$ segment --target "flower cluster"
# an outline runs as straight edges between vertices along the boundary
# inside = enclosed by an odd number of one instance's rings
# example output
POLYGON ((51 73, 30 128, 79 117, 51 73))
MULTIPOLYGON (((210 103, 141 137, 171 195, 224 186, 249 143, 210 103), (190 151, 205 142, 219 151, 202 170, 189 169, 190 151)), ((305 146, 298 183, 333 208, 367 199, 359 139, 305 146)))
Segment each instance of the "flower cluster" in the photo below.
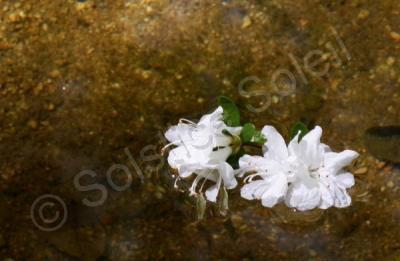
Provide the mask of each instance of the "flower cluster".
POLYGON ((328 145, 321 143, 322 128, 317 126, 309 132, 301 129, 295 129, 293 136, 287 146, 281 134, 272 126, 266 126, 260 131, 256 131, 251 125, 239 126, 228 117, 235 116, 231 107, 222 104, 213 112, 202 117, 197 124, 183 119, 178 124, 168 129, 165 136, 170 143, 167 147, 174 146, 168 156, 168 164, 178 172, 180 178, 186 179, 194 175, 193 182, 189 190, 191 195, 203 195, 204 187, 207 181, 212 182, 205 191, 206 200, 216 202, 220 189, 232 189, 238 186, 237 178, 244 178, 244 184, 241 190, 241 196, 248 200, 261 200, 261 204, 266 207, 272 207, 279 203, 284 203, 289 207, 302 211, 310 210, 315 208, 326 209, 333 206, 340 208, 350 206, 351 198, 346 190, 354 185, 354 176, 343 169, 359 156, 356 151, 348 150, 337 153, 332 151, 328 145), (262 156, 244 154, 244 148, 247 144, 259 144, 262 150, 262 156), (236 164, 232 163, 232 159, 236 159, 236 164))

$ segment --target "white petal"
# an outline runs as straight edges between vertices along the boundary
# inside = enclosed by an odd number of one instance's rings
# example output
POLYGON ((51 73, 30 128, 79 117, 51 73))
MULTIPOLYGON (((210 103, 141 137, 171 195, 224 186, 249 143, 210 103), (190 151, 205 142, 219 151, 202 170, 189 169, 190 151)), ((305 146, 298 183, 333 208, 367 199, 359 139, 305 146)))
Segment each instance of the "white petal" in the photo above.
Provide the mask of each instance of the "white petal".
POLYGON ((201 165, 197 164, 183 164, 178 167, 179 176, 183 178, 184 178, 188 177, 201 167, 201 165))
POLYGON ((287 189, 287 180, 284 174, 279 175, 266 176, 261 180, 257 180, 243 186, 241 190, 241 196, 246 199, 250 200, 255 199, 262 199, 262 205, 266 207, 272 207, 281 201, 286 193, 287 189))
POLYGON ((289 207, 293 207, 301 211, 310 210, 315 208, 319 205, 321 197, 318 185, 314 186, 306 186, 301 183, 295 183, 290 186, 286 197, 285 202, 289 207))
POLYGON ((233 167, 232 169, 231 165, 226 162, 222 162, 219 166, 219 174, 220 174, 223 181, 224 186, 229 189, 232 189, 237 186, 237 181, 235 177, 233 167))
POLYGON ((257 180, 250 183, 244 185, 241 189, 241 196, 246 199, 251 200, 255 199, 259 199, 262 197, 258 194, 256 194, 256 190, 257 191, 262 194, 266 190, 268 189, 268 183, 263 180, 257 180))
POLYGON ((216 202, 216 199, 218 195, 220 187, 220 184, 216 184, 207 189, 205 193, 207 200, 211 201, 212 202, 216 202))
POLYGON ((320 143, 320 139, 322 134, 322 128, 319 126, 315 126, 314 129, 313 129, 305 135, 302 139, 302 141, 307 141, 311 143, 311 144, 320 143))
POLYGON ((321 200, 320 205, 319 203, 319 208, 324 209, 326 209, 330 207, 334 204, 334 200, 330 190, 324 185, 322 184, 320 184, 321 200))
POLYGON ((289 156, 296 156, 302 153, 300 151, 300 146, 298 140, 299 136, 299 132, 289 143, 288 148, 288 152, 289 156))
POLYGON ((286 144, 283 138, 277 131, 274 127, 270 126, 264 126, 262 130, 262 134, 264 135, 267 140, 267 141, 263 147, 264 153, 264 154, 269 156, 270 157, 278 160, 282 160, 287 158, 288 157, 288 153, 287 149, 286 144))
POLYGON ((202 116, 198 124, 198 125, 202 125, 209 126, 218 127, 215 125, 218 121, 222 121, 222 117, 223 109, 220 105, 216 110, 209 114, 202 116))
POLYGON ((348 188, 352 187, 355 183, 354 176, 350 173, 347 172, 347 173, 340 174, 335 177, 336 179, 337 185, 343 188, 348 188))
POLYGON ((332 168, 333 173, 336 173, 341 169, 346 166, 350 164, 353 160, 359 156, 360 155, 356 152, 351 150, 346 150, 339 153, 331 152, 329 152, 325 153, 324 157, 325 165, 326 168, 332 168))
POLYGON ((262 205, 266 207, 272 207, 274 206, 282 200, 286 194, 288 186, 287 181, 287 180, 284 174, 280 175, 273 175, 265 179, 268 179, 269 186, 268 190, 263 193, 262 198, 262 205))
POLYGON ((320 167, 323 162, 324 148, 320 143, 320 138, 322 134, 322 129, 317 125, 315 128, 305 135, 302 139, 299 144, 300 148, 297 156, 310 168, 315 169, 320 167))
POLYGON ((335 190, 335 199, 334 206, 339 208, 343 208, 349 206, 351 203, 351 198, 348 194, 346 190, 344 188, 336 187, 335 190))
POLYGON ((211 150, 209 157, 210 160, 208 162, 211 164, 218 164, 218 163, 226 161, 232 152, 232 148, 228 146, 228 147, 217 149, 219 150, 213 151, 211 150))
POLYGON ((190 152, 187 150, 186 150, 184 146, 180 146, 176 148, 175 148, 169 152, 168 158, 168 162, 171 167, 174 168, 179 168, 182 164, 187 163, 189 163, 190 152))
POLYGON ((187 136, 187 134, 193 130, 193 129, 194 128, 189 125, 180 123, 177 125, 172 126, 166 131, 165 135, 166 139, 170 142, 174 142, 175 143, 180 141, 184 139, 185 136, 187 136))
POLYGON ((212 202, 216 202, 216 199, 218 195, 222 180, 220 173, 219 172, 217 183, 206 190, 205 194, 207 199, 212 202))
POLYGON ((245 154, 247 155, 243 155, 239 160, 240 174, 241 175, 247 172, 255 171, 259 171, 266 170, 268 164, 267 160, 263 157, 259 156, 252 156, 245 154))
POLYGON ((241 132, 242 128, 243 127, 230 127, 226 126, 225 129, 227 129, 229 132, 230 133, 233 135, 239 136, 241 132))

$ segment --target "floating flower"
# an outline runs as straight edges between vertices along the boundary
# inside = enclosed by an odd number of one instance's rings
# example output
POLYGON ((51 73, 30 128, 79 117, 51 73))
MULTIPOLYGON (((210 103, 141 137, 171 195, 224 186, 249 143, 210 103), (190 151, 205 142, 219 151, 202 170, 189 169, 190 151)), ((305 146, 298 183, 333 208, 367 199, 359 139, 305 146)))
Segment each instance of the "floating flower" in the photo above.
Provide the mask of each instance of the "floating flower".
POLYGON ((194 174, 196 175, 191 187, 190 191, 192 195, 197 194, 196 190, 200 181, 204 180, 198 192, 202 193, 204 183, 208 180, 216 183, 205 191, 206 197, 209 201, 215 202, 221 185, 229 189, 236 187, 237 183, 233 169, 226 161, 228 157, 240 147, 240 140, 238 137, 241 131, 241 127, 230 127, 225 124, 223 120, 223 111, 222 107, 218 107, 215 111, 210 114, 204 115, 197 124, 187 120, 181 120, 178 125, 173 126, 166 131, 165 136, 170 143, 167 147, 173 145, 178 146, 171 150, 168 157, 168 162, 171 167, 177 170, 181 178, 186 178, 194 174))
POLYGON ((333 206, 338 207, 348 207, 351 203, 351 199, 346 190, 354 185, 354 178, 352 174, 344 171, 343 168, 351 163, 359 154, 354 151, 348 150, 338 153, 332 152, 328 146, 320 142, 320 138, 323 130, 318 126, 307 134, 299 141, 299 134, 291 140, 287 147, 282 136, 272 126, 265 126, 262 131, 267 140, 264 149, 264 157, 246 155, 239 160, 240 166, 245 172, 252 171, 256 173, 246 179, 251 182, 242 187, 241 194, 243 198, 250 199, 261 199, 264 206, 271 207, 284 200, 287 206, 295 208, 302 211, 312 209, 317 207, 323 209, 333 206), (255 176, 261 178, 254 181, 255 176))
POLYGON ((292 147, 292 154, 296 156, 297 169, 295 178, 290 184, 285 201, 288 206, 297 208, 299 210, 309 210, 317 207, 322 209, 326 209, 332 206, 342 208, 351 205, 351 199, 346 190, 354 185, 354 176, 350 173, 345 171, 343 168, 350 164, 353 160, 359 156, 357 152, 350 150, 345 150, 339 153, 334 152, 326 145, 320 142, 322 131, 321 127, 317 126, 307 134, 298 143, 296 137, 292 147))
POLYGON ((295 168, 295 158, 289 154, 288 149, 282 136, 278 133, 274 127, 270 126, 265 126, 262 131, 263 136, 265 137, 267 141, 263 147, 264 156, 255 156, 245 155, 239 159, 239 163, 241 172, 254 172, 244 180, 250 182, 241 188, 241 196, 246 199, 250 200, 257 199, 261 200, 263 206, 268 207, 272 207, 283 200, 288 190, 288 182, 293 179, 295 168), (253 178, 259 178, 256 180, 253 178))

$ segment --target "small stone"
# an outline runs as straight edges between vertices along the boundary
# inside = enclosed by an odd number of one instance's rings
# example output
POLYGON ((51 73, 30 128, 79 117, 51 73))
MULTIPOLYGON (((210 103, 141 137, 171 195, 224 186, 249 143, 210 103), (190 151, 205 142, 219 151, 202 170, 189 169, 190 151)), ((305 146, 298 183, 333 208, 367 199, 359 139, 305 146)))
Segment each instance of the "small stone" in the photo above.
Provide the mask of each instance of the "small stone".
POLYGON ((51 111, 53 111, 55 109, 55 105, 51 103, 48 105, 48 110, 51 111))
POLYGON ((395 62, 395 58, 391 56, 389 58, 388 56, 386 63, 388 64, 386 65, 392 66, 395 62))
POLYGON ((249 16, 245 16, 243 19, 242 28, 246 28, 250 26, 252 23, 252 22, 249 16))
POLYGON ((51 71, 49 75, 51 76, 49 77, 56 78, 58 77, 61 76, 61 74, 59 70, 54 70, 52 71, 51 71))
POLYGON ((400 41, 400 34, 396 32, 393 31, 391 32, 390 33, 391 38, 397 41, 400 41))
POLYGON ((204 99, 201 97, 200 96, 197 100, 197 102, 201 104, 202 103, 204 102, 204 99))
POLYGON ((11 44, 5 43, 0 43, 0 50, 4 50, 11 49, 13 46, 11 44))
POLYGON ((389 181, 388 183, 387 181, 387 187, 389 188, 393 188, 394 186, 394 182, 393 181, 389 181))
POLYGON ((358 169, 353 173, 358 174, 364 174, 368 172, 368 168, 367 167, 363 167, 358 169))
POLYGON ((16 22, 18 19, 18 15, 15 13, 11 13, 8 17, 8 18, 10 21, 11 22, 16 22))
POLYGON ((224 78, 222 82, 224 86, 230 86, 231 84, 231 83, 228 79, 224 78))
POLYGON ((37 121, 36 121, 32 119, 28 121, 28 126, 32 129, 37 129, 38 125, 37 121))
POLYGON ((86 3, 76 3, 75 9, 77 10, 75 11, 81 11, 87 8, 88 6, 88 4, 86 3))
POLYGON ((384 168, 386 164, 384 161, 380 161, 377 163, 377 167, 380 169, 384 168))
POLYGON ((364 9, 360 11, 358 15, 359 20, 360 19, 364 19, 368 17, 370 13, 368 10, 364 9))
POLYGON ((43 85, 42 84, 38 84, 34 90, 33 92, 36 97, 43 89, 43 85))

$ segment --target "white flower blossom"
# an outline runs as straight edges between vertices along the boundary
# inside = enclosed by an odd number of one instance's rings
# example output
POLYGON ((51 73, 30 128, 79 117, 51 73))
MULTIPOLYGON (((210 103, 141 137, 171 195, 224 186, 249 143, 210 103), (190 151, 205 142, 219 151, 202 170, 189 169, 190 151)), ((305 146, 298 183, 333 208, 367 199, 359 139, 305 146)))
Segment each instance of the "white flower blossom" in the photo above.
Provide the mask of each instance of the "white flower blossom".
POLYGON ((294 142, 292 148, 292 154, 296 156, 297 160, 297 169, 295 179, 291 183, 285 201, 288 206, 297 208, 299 210, 309 210, 317 207, 322 209, 326 209, 332 206, 341 208, 351 205, 351 199, 346 190, 354 185, 354 176, 350 173, 345 171, 343 168, 350 164, 353 160, 359 156, 357 152, 350 150, 345 150, 339 153, 332 152, 329 146, 321 143, 320 140, 322 133, 322 129, 317 125, 313 130, 306 134, 300 142, 294 142))
POLYGON ((242 170, 246 172, 252 171, 256 173, 248 177, 249 183, 242 187, 241 194, 243 198, 250 199, 261 199, 264 206, 271 207, 284 200, 287 206, 295 208, 302 211, 318 208, 325 209, 332 206, 339 207, 348 207, 351 203, 351 199, 346 190, 354 185, 354 178, 352 174, 343 170, 343 168, 351 163, 354 159, 358 157, 358 153, 354 151, 348 150, 338 153, 332 152, 328 146, 320 142, 320 138, 323 130, 318 126, 307 134, 298 143, 298 134, 287 147, 282 137, 272 126, 265 126, 262 131, 268 142, 264 146, 264 157, 250 156, 246 155, 240 159, 239 163, 242 170), (260 177, 260 179, 253 181, 254 177, 260 177))
POLYGON ((268 207, 272 207, 283 200, 287 193, 289 180, 293 179, 295 168, 295 158, 289 154, 287 147, 283 138, 273 126, 265 126, 262 131, 263 134, 267 141, 263 147, 264 155, 262 156, 255 156, 245 155, 239 159, 239 164, 241 173, 253 172, 253 174, 246 177, 245 181, 250 182, 241 188, 241 196, 247 200, 257 199, 261 200, 263 206, 268 207), (259 178, 256 180, 253 178, 259 178))
POLYGON ((209 201, 215 202, 221 185, 229 189, 236 187, 237 183, 233 169, 226 161, 228 157, 232 154, 235 145, 238 140, 236 136, 240 134, 241 127, 228 127, 223 121, 223 111, 222 107, 218 107, 215 111, 210 114, 204 115, 197 124, 186 120, 181 120, 179 124, 168 129, 165 135, 170 144, 166 146, 174 145, 178 147, 171 150, 168 157, 168 162, 171 167, 177 170, 181 178, 186 178, 194 174, 196 175, 191 187, 190 191, 192 195, 197 194, 196 189, 200 181, 204 180, 199 190, 201 194, 206 179, 216 183, 205 191, 206 197, 209 201))

